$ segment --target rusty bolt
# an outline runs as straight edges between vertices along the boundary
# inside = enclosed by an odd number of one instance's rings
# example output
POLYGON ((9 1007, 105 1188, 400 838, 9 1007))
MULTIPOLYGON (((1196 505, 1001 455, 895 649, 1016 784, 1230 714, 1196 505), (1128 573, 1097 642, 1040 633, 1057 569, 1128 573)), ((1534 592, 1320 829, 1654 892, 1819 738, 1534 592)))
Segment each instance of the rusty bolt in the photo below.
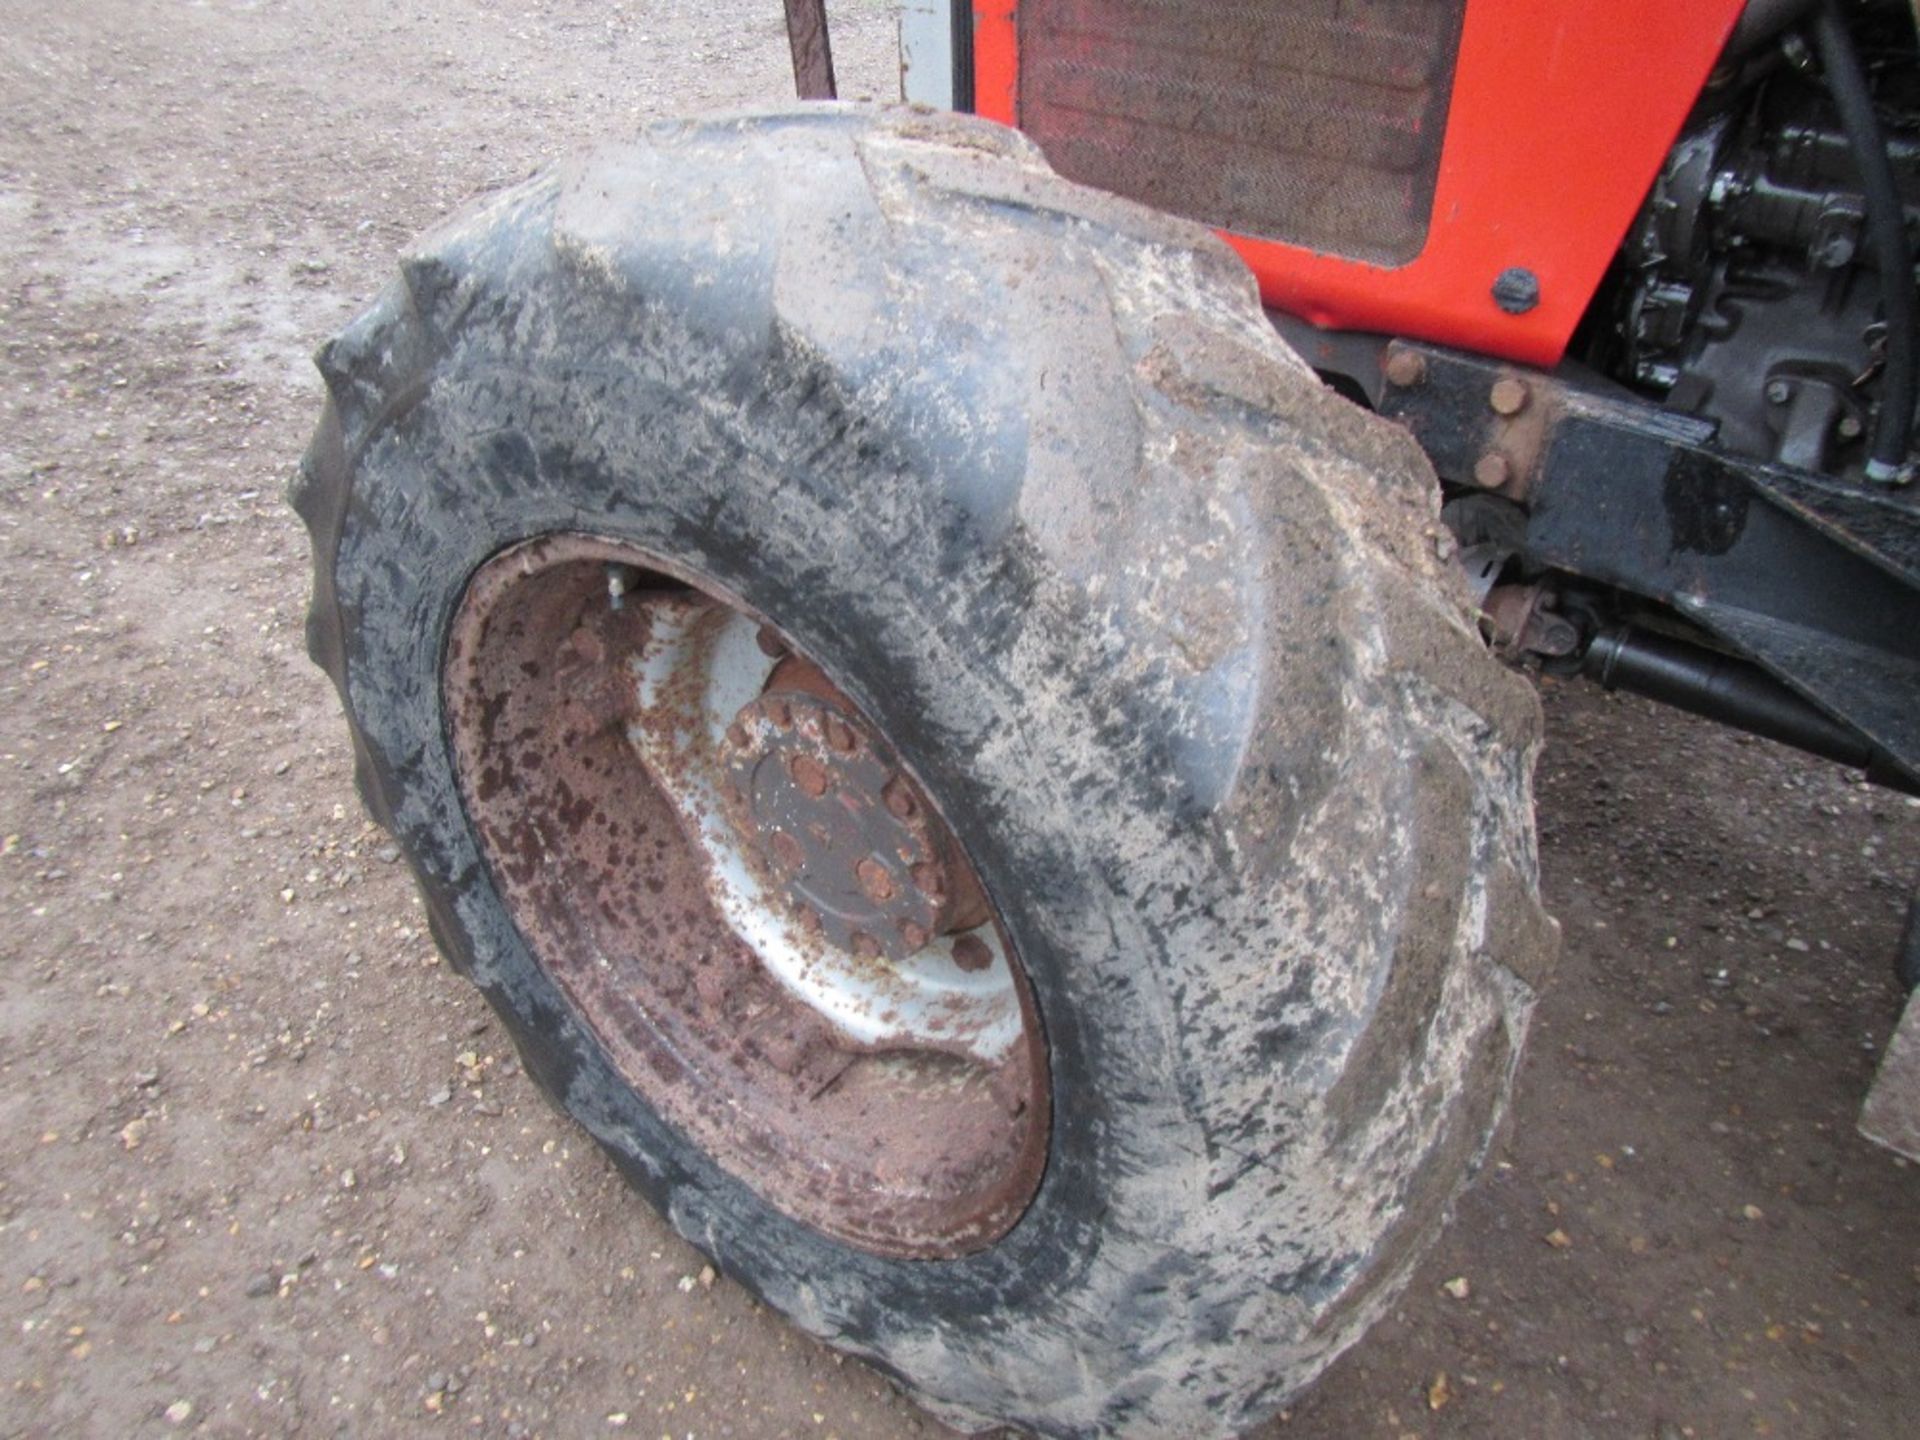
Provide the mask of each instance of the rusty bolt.
POLYGON ((726 732, 726 737, 729 743, 737 748, 744 748, 748 742, 748 736, 744 727, 736 721, 728 725, 726 732))
POLYGON ((1517 377, 1508 376, 1497 380, 1492 386, 1489 393, 1489 404, 1494 412, 1504 417, 1511 417, 1518 414, 1528 403, 1530 393, 1525 381, 1517 377))
POLYGON ((850 937, 850 949, 856 957, 870 960, 879 958, 883 952, 879 942, 871 935, 863 931, 855 930, 850 937))
POLYGON ((942 867, 930 860, 913 865, 911 872, 915 886, 937 903, 944 899, 945 891, 945 876, 942 867))
POLYGON ((856 866, 856 877, 865 893, 877 904, 883 904, 894 896, 895 889, 892 879, 883 865, 871 857, 861 859, 856 866))
POLYGON ((764 655, 776 659, 782 658, 789 653, 789 647, 784 639, 769 625, 761 625, 756 634, 756 643, 764 655))
POLYGON ((804 849, 793 835, 784 831, 777 831, 770 841, 770 848, 777 862, 789 870, 799 870, 804 864, 804 849))
POLYGON ((850 754, 856 749, 856 738, 851 728, 837 716, 829 714, 824 717, 824 737, 831 748, 842 754, 850 754))
POLYGON ((913 818, 917 808, 911 789, 903 778, 896 776, 883 787, 882 796, 888 812, 903 821, 913 818))
POLYGON ((1427 364, 1424 356, 1415 351, 1399 348, 1390 349, 1385 368, 1386 377, 1392 385, 1402 388, 1410 388, 1420 385, 1426 378, 1427 364))
POLYGON ((790 763, 790 773, 795 784, 810 797, 818 799, 825 794, 829 786, 829 778, 824 766, 810 755, 800 754, 794 756, 790 763))
POLYGON ((972 973, 987 969, 992 963, 992 951, 977 935, 966 934, 953 941, 952 953, 954 962, 961 970, 972 973))
POLYGON ((898 923, 899 932, 910 950, 917 951, 925 946, 931 937, 928 931, 923 927, 910 920, 903 920, 898 923))
POLYGON ((763 707, 767 716, 777 729, 788 730, 792 724, 792 709, 786 701, 776 698, 766 700, 763 707))
POLYGON ((1473 471, 1475 484, 1487 489, 1500 489, 1511 479, 1511 466, 1505 456, 1497 452, 1487 452, 1476 463, 1473 471))

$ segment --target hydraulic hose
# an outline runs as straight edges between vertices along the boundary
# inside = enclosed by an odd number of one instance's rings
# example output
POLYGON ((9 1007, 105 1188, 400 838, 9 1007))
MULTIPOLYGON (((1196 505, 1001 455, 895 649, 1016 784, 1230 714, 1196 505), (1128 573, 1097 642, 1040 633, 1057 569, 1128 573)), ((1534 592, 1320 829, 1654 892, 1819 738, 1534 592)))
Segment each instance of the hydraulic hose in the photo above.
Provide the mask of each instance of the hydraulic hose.
POLYGON ((1880 277, 1887 341, 1882 397, 1865 472, 1869 479, 1888 483, 1901 477, 1906 461, 1915 409, 1915 315, 1912 255, 1906 232, 1904 204, 1897 187, 1889 152, 1839 0, 1823 0, 1813 18, 1813 37, 1827 83, 1861 174, 1868 230, 1880 277))

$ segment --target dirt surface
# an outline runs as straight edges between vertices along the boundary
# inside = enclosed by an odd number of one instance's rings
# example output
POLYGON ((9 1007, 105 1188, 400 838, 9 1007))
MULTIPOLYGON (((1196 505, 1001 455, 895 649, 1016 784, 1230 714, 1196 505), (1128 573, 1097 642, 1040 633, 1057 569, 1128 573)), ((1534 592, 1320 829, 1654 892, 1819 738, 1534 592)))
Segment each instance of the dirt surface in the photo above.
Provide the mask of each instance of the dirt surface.
MULTIPOLYGON (((785 48, 773 0, 247 3, 242 0, 3 0, 0 17, 0 1103, 0 1434, 495 1433, 881 1437, 940 1432, 873 1373, 805 1341, 708 1270, 535 1095, 476 997, 436 959, 401 865, 357 807, 335 697, 301 652, 306 546, 280 496, 320 403, 306 355, 382 283, 405 239, 466 198, 651 116, 785 95, 785 48)), ((1560 980, 1541 1007, 1511 1135, 1395 1314, 1269 1432, 1275 1436, 1895 1436, 1920 1412, 1920 1175, 1856 1138, 1851 1119, 1899 1006, 1887 967, 1906 887, 1920 874, 1920 808, 1783 751, 1580 688, 1551 688, 1540 814, 1548 895, 1567 932, 1560 980)), ((892 92, 892 33, 881 5, 836 5, 843 94, 892 92)))

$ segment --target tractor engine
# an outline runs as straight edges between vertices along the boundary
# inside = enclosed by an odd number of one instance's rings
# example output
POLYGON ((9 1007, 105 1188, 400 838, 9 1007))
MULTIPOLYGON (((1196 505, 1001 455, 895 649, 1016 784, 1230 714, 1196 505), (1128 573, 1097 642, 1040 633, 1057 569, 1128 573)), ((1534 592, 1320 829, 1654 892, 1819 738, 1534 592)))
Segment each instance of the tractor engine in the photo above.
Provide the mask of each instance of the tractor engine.
MULTIPOLYGON (((1887 356, 1882 291, 1865 233, 1868 210, 1853 149, 1807 48, 1792 35, 1718 71, 1699 110, 1666 163, 1624 249, 1614 288, 1589 319, 1589 359, 1600 369, 1686 413, 1716 422, 1721 445, 1744 455, 1822 473, 1859 471, 1887 356)), ((1920 106, 1911 46, 1895 11, 1889 29, 1874 92, 1909 229, 1920 219, 1920 106)))

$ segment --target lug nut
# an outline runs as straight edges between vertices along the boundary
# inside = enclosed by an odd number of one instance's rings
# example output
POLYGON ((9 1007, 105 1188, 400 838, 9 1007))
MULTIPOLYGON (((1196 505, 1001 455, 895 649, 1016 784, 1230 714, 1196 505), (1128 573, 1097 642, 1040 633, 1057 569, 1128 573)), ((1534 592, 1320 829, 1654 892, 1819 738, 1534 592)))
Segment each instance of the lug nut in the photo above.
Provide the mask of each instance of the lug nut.
POLYGON ((883 787, 882 797, 888 811, 897 818, 905 820, 913 818, 918 808, 908 784, 903 778, 896 776, 883 787))
POLYGON ((904 941, 911 951, 918 951, 926 945, 930 938, 929 932, 921 926, 910 920, 899 921, 898 929, 904 941))
POLYGON ((882 947, 873 936, 863 931, 855 930, 850 937, 850 949, 856 957, 869 960, 878 959, 882 954, 882 947))
POLYGON ((856 742, 854 734, 850 727, 837 716, 829 714, 825 717, 823 727, 825 740, 832 749, 841 754, 851 754, 855 750, 856 742))
POLYGON ((797 786, 810 797, 817 799, 825 795, 830 783, 828 774, 824 766, 810 755, 801 754, 793 757, 789 767, 792 778, 797 786))
POLYGON ((794 836, 784 831, 777 831, 769 843, 776 861, 788 870, 800 870, 804 865, 805 857, 803 848, 794 836))
POLYGON ((869 856, 861 860, 856 867, 856 876, 864 892, 877 904, 883 904, 894 896, 895 889, 892 879, 883 865, 869 856))
POLYGON ((922 861, 911 868, 912 879, 917 888, 938 904, 945 898, 945 878, 943 868, 932 861, 922 861))

